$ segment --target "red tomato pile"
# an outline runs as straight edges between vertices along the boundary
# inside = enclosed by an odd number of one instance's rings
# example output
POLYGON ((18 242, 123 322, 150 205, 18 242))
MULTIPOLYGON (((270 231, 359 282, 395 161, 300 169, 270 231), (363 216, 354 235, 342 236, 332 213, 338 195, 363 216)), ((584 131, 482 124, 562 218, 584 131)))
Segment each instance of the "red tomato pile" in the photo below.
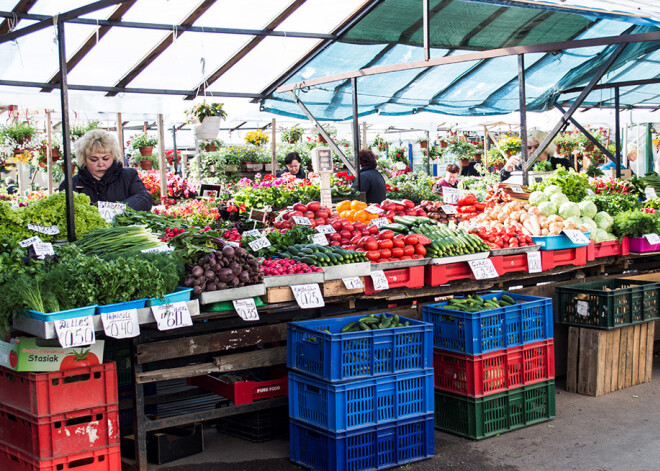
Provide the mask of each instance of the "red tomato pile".
POLYGON ((458 199, 457 203, 458 205, 457 211, 458 215, 463 220, 468 220, 476 216, 480 213, 484 211, 486 205, 484 203, 478 202, 476 197, 473 193, 468 193, 458 199))
POLYGON ((272 276, 296 274, 306 273, 323 272, 322 268, 295 261, 287 258, 283 259, 270 259, 270 258, 263 261, 260 267, 265 276, 272 276))
POLYGON ((503 228, 499 230, 494 229, 488 230, 483 227, 479 227, 469 231, 476 234, 483 239, 486 244, 493 249, 510 248, 523 246, 534 245, 534 243, 531 236, 523 234, 520 230, 512 226, 507 228, 503 228))
POLYGON ((360 221, 352 223, 345 219, 337 219, 330 223, 336 232, 331 234, 326 234, 326 237, 330 245, 335 246, 340 246, 348 250, 356 250, 358 241, 363 237, 378 234, 378 227, 374 225, 368 226, 360 221))
POLYGON ((321 206, 321 202, 313 201, 306 205, 299 203, 294 204, 292 211, 284 211, 281 215, 281 221, 276 221, 273 226, 278 229, 289 229, 295 225, 293 218, 294 216, 307 217, 310 221, 312 227, 329 224, 329 219, 331 219, 331 211, 329 208, 321 206))
POLYGON ((380 231, 376 234, 362 237, 357 241, 357 245, 351 245, 341 248, 357 247, 352 249, 365 252, 368 259, 373 263, 381 263, 391 261, 419 259, 424 258, 426 251, 424 245, 430 244, 431 240, 424 235, 412 234, 406 235, 400 234, 396 235, 392 230, 387 229, 380 231))
POLYGON ((386 199, 380 204, 371 205, 381 208, 385 211, 379 217, 384 217, 391 221, 394 216, 427 216, 426 211, 421 206, 417 206, 411 201, 406 199, 399 201, 386 199))

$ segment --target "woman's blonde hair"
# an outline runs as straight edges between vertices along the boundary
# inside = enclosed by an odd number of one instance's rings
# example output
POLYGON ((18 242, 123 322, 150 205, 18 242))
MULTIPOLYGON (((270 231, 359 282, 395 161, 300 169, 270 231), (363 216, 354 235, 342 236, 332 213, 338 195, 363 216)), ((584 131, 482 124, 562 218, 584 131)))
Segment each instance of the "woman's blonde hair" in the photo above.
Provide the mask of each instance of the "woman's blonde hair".
POLYGON ((114 161, 121 162, 121 151, 115 137, 107 131, 100 129, 94 129, 85 133, 80 139, 75 142, 75 151, 78 167, 83 168, 86 164, 86 158, 93 153, 107 153, 112 154, 114 161))
MULTIPOLYGON (((540 145, 549 133, 537 129, 533 129, 528 132, 527 136, 528 146, 530 141, 536 141, 540 145)), ((551 158, 556 152, 556 146, 554 142, 550 142, 546 148, 544 152, 551 158)))

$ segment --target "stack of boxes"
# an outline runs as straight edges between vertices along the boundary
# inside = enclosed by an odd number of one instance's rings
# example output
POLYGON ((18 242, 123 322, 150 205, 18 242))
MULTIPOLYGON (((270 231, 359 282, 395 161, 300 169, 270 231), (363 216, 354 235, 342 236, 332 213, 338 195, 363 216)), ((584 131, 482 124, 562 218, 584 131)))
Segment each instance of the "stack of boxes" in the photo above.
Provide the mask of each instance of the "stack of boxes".
MULTIPOLYGON (((554 352, 552 306, 552 299, 504 293, 514 304, 476 312, 466 312, 448 307, 448 303, 423 306, 423 319, 433 324, 433 364, 435 375, 435 425, 438 429, 475 439, 484 438, 547 420, 555 416, 554 352)), ((503 292, 480 295, 483 299, 502 298, 503 292)))
POLYGON ((290 459, 313 470, 359 470, 387 468, 432 457, 434 448, 433 413, 432 327, 428 324, 410 319, 398 319, 401 326, 354 332, 342 332, 347 324, 358 325, 361 315, 339 318, 289 323, 287 335, 287 362, 289 369, 290 459))
POLYGON ((48 373, 21 373, 0 367, 0 468, 4 471, 87 469, 98 471, 117 471, 121 470, 116 374, 114 362, 48 373))

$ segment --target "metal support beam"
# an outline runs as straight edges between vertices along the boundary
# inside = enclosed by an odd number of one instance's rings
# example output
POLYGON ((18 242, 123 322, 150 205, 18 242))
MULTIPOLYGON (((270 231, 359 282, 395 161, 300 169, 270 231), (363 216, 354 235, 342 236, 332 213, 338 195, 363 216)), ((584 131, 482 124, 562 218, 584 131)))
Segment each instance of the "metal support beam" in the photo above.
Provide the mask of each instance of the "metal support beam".
POLYGON ((11 21, 15 18, 19 18, 19 14, 26 13, 29 11, 36 2, 36 0, 20 0, 14 7, 10 13, 4 18, 6 18, 0 25, 0 36, 10 31, 10 25, 11 21))
POLYGON ((62 21, 58 21, 57 25, 58 41, 58 48, 61 78, 60 85, 62 120, 62 147, 64 162, 64 177, 66 196, 67 231, 68 241, 73 243, 76 239, 75 234, 74 202, 73 197, 72 170, 69 119, 69 104, 68 99, 66 53, 65 44, 65 26, 62 21))
MULTIPOLYGON (((164 118, 163 114, 157 114, 158 140, 158 157, 160 180, 160 191, 161 201, 168 197, 167 180, 167 174, 168 166, 165 154, 166 145, 165 144, 165 135, 164 118)), ((173 161, 176 161, 175 157, 173 161)))
MULTIPOLYGON (((625 81, 610 83, 599 84, 594 86, 591 90, 606 89, 620 87, 627 87, 647 85, 660 83, 660 78, 654 78, 650 79, 645 79, 637 80, 625 81)), ((582 91, 585 87, 578 87, 560 91, 564 94, 571 93, 576 93, 582 91)))
MULTIPOLYGON (((568 119, 581 132, 602 152, 613 162, 615 162, 615 158, 609 150, 602 145, 591 133, 572 117, 568 119)), ((555 106, 562 114, 566 113, 563 107, 557 104, 555 106)))
POLYGON ((359 147, 360 138, 358 118, 358 106, 357 83, 357 78, 351 78, 352 100, 353 128, 353 146, 355 162, 355 167, 358 171, 353 173, 355 177, 356 184, 358 189, 360 188, 360 178, 359 167, 360 169, 359 156, 360 145, 359 147))
POLYGON ((352 174, 359 178, 355 167, 346 157, 333 140, 327 133, 316 119, 293 91, 292 90, 291 94, 295 103, 299 106, 302 111, 314 125, 318 132, 322 135, 334 152, 336 152, 342 161, 347 167, 352 174))
POLYGON ((528 185, 528 169, 526 165, 528 156, 527 141, 526 98, 524 54, 520 54, 518 57, 518 81, 519 97, 520 119, 521 156, 521 160, 523 172, 523 185, 528 185))
POLYGON ((177 169, 178 151, 176 140, 176 127, 174 124, 172 127, 173 152, 174 172, 174 173, 179 174, 180 170, 181 169, 177 169))
POLYGON ((527 169, 531 168, 538 157, 555 137, 561 128, 565 126, 570 118, 590 93, 592 89, 609 69, 626 47, 628 43, 624 43, 618 45, 594 75, 589 83, 575 100, 570 107, 546 137, 534 153, 528 160, 525 165, 527 169))
POLYGON ((616 165, 616 178, 621 178, 621 150, 620 127, 620 104, 619 87, 615 87, 615 143, 616 165))
POLYGON ((423 10, 423 30, 424 52, 424 60, 426 61, 430 60, 430 39, 429 16, 429 0, 422 0, 423 10))

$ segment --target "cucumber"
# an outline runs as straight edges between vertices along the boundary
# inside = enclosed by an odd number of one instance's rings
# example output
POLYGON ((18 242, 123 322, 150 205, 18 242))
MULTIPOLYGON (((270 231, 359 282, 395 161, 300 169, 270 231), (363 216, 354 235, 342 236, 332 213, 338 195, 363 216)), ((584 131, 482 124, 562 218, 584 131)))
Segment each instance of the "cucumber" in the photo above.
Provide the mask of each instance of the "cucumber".
POLYGON ((353 328, 356 324, 355 320, 345 325, 341 330, 342 333, 346 332, 353 328))
POLYGON ((516 301, 512 298, 509 296, 505 294, 503 294, 501 298, 505 301, 509 303, 510 304, 516 304, 516 301))

